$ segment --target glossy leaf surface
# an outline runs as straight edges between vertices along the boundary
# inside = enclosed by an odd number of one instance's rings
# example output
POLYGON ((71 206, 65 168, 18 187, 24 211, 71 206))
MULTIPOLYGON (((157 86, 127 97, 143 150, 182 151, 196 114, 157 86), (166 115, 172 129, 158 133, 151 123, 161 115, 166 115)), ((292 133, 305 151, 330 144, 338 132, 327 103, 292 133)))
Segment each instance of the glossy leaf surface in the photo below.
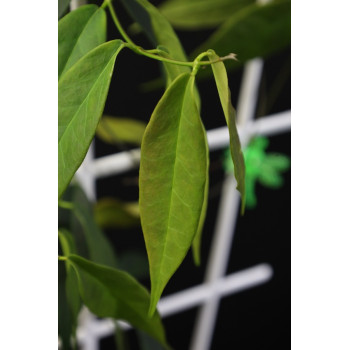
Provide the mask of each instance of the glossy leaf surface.
POLYGON ((109 116, 103 116, 98 126, 96 131, 96 135, 102 140, 107 143, 111 144, 130 143, 140 145, 142 140, 143 135, 146 127, 146 124, 142 121, 130 118, 113 117, 109 116))
POLYGON ((186 30, 195 30, 211 28, 215 27, 221 24, 236 12, 246 6, 254 2, 254 0, 190 0, 192 1, 184 0, 167 0, 158 7, 160 11, 169 21, 175 28, 186 30))
POLYGON ((224 56, 231 52, 236 53, 239 61, 227 61, 227 68, 235 68, 239 67, 248 60, 255 57, 266 57, 290 44, 291 30, 291 17, 290 0, 277 0, 264 4, 255 3, 235 13, 212 34, 207 41, 198 47, 190 56, 195 57, 200 53, 209 49, 213 49, 219 56, 224 56))
POLYGON ((93 137, 104 108, 105 103, 116 57, 123 46, 122 40, 114 40, 101 45, 95 49, 91 51, 80 60, 63 76, 58 85, 58 170, 59 174, 58 191, 59 198, 68 185, 76 171, 82 162, 86 154, 93 137))
POLYGON ((73 266, 78 277, 80 293, 85 305, 95 314, 100 317, 109 317, 127 321, 135 327, 144 331, 163 344, 166 345, 165 333, 158 312, 151 317, 148 316, 149 296, 147 290, 143 287, 131 276, 125 272, 94 263, 75 255, 69 255, 68 260, 73 266))
MULTIPOLYGON (((184 50, 176 34, 168 21, 159 11, 156 7, 146 0, 122 0, 123 4, 135 21, 139 23, 154 47, 161 46, 165 47, 172 59, 183 61, 188 61, 184 50)), ((173 64, 164 63, 167 79, 167 85, 169 85, 176 77, 182 73, 190 71, 190 68, 173 64)))
MULTIPOLYGON (((223 62, 218 62, 211 65, 215 79, 216 84, 222 107, 229 130, 231 155, 234 166, 234 172, 237 183, 237 190, 240 192, 242 200, 242 212, 244 212, 245 200, 245 167, 244 160, 236 125, 236 113, 231 102, 231 93, 228 84, 226 69, 223 62)), ((212 61, 219 59, 213 50, 210 50, 209 59, 212 61)))
POLYGON ((194 77, 185 73, 178 77, 169 87, 154 110, 144 136, 141 147, 140 178, 140 208, 141 220, 150 266, 151 286, 151 298, 150 313, 154 312, 157 303, 166 284, 183 260, 197 231, 204 200, 204 193, 207 176, 207 156, 205 135, 196 104, 194 94, 194 77))
POLYGON ((94 217, 96 222, 102 229, 115 228, 126 228, 138 226, 140 225, 139 213, 136 212, 135 207, 138 211, 138 202, 125 203, 120 201, 113 198, 103 198, 96 202, 94 209, 94 217))
POLYGON ((58 22, 58 75, 59 79, 69 68, 88 52, 106 41, 106 15, 104 10, 99 8, 95 5, 87 5, 80 7, 76 10, 69 13, 58 22))

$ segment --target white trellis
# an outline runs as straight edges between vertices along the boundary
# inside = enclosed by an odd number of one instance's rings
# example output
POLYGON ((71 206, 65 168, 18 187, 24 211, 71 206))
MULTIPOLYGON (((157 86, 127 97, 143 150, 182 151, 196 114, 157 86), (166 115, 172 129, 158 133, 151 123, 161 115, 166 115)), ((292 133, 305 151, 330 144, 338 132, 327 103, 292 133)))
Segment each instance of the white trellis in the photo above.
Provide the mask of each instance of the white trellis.
MULTIPOLYGON (((195 306, 201 306, 194 327, 190 350, 210 350, 218 310, 221 298, 251 288, 258 286, 270 280, 273 274, 273 269, 268 263, 262 263, 228 275, 226 273, 237 219, 239 211, 239 195, 235 188, 236 183, 233 175, 228 174, 224 181, 211 248, 204 281, 199 285, 162 298, 158 304, 159 313, 163 317, 184 311, 195 306)), ((239 97, 237 111, 238 131, 243 148, 247 145, 252 137, 259 135, 272 135, 288 131, 291 125, 291 111, 286 111, 254 120, 255 109, 258 97, 258 92, 264 61, 258 58, 248 62, 245 66, 239 97)), ((83 163, 79 169, 76 176, 90 200, 96 200, 95 182, 97 178, 118 174, 137 167, 140 159, 140 149, 123 152, 94 159, 93 143, 83 163)), ((112 319, 98 319, 84 307, 79 317, 79 323, 77 333, 78 342, 82 350, 98 350, 100 338, 115 334, 115 325, 112 319)), ((222 127, 206 132, 210 151, 229 147, 229 135, 227 127, 222 127)), ((72 0, 71 10, 84 3, 84 0, 72 0)), ((126 329, 130 327, 127 323, 119 322, 126 329)))
MULTIPOLYGON (((269 264, 263 263, 226 276, 225 275, 230 255, 235 226, 239 210, 239 195, 235 188, 236 186, 234 176, 229 174, 224 181, 215 230, 206 272, 205 279, 202 284, 163 298, 159 301, 158 308, 162 318, 201 305, 194 328, 190 350, 208 350, 210 347, 220 301, 221 298, 265 283, 272 277, 273 271, 269 264)), ((239 98, 237 112, 238 131, 242 144, 242 148, 246 146, 251 138, 257 135, 272 135, 290 130, 291 112, 287 111, 254 120, 254 116, 263 64, 262 59, 254 59, 245 65, 242 83, 239 98)), ((124 172, 138 166, 140 155, 140 149, 128 151, 93 159, 93 144, 76 175, 91 201, 95 199, 95 179, 124 172)), ((114 334, 115 326, 113 321, 109 319, 99 320, 84 307, 79 319, 78 340, 82 350, 98 350, 100 338, 114 334)), ((211 151, 227 147, 229 143, 229 136, 227 126, 207 131, 208 143, 211 151)), ((123 328, 129 328, 128 324, 121 322, 123 328)))

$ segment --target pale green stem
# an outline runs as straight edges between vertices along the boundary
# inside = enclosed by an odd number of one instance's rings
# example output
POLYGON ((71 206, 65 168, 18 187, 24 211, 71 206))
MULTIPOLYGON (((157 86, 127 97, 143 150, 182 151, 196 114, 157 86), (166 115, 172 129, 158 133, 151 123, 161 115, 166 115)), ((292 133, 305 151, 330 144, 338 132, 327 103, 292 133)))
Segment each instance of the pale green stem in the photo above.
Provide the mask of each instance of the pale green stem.
POLYGON ((201 54, 192 62, 180 61, 168 58, 163 57, 156 54, 156 53, 160 53, 161 50, 155 49, 150 50, 146 50, 139 46, 135 44, 127 34, 122 27, 116 14, 113 6, 110 0, 105 0, 102 6, 103 8, 108 6, 110 12, 113 20, 117 28, 122 36, 126 42, 125 46, 132 50, 136 53, 154 59, 164 62, 178 65, 182 66, 195 67, 199 66, 210 65, 214 63, 228 59, 234 59, 236 55, 232 54, 213 61, 200 61, 199 57, 203 57, 208 54, 206 52, 201 54))
POLYGON ((74 208, 74 207, 73 203, 66 201, 62 200, 58 200, 58 206, 65 209, 73 210, 74 208))

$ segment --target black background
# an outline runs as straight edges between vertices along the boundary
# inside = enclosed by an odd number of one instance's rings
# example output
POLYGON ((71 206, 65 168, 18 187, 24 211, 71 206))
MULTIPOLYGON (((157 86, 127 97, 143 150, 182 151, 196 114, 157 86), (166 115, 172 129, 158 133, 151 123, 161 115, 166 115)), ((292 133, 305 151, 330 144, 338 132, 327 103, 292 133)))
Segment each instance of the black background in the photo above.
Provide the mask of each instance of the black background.
MULTIPOLYGON (((257 185, 256 192, 259 205, 253 210, 247 210, 244 216, 238 218, 227 274, 265 262, 273 266, 274 274, 270 282, 260 286, 222 299, 220 305, 211 349, 290 349, 290 214, 291 208, 290 171, 284 174, 284 186, 279 190, 270 189, 257 185)), ((126 49, 118 55, 104 114, 136 118, 147 122, 163 91, 159 90, 142 94, 139 83, 146 82, 160 76, 159 64, 153 60, 139 56, 126 49)), ((210 153, 210 190, 207 216, 203 232, 202 253, 202 264, 200 268, 194 266, 191 254, 187 256, 184 262, 172 278, 164 291, 164 296, 202 283, 216 217, 224 173, 222 169, 222 150, 210 153)), ((290 109, 290 47, 265 60, 256 117, 272 114, 290 109), (273 86, 277 78, 282 82, 274 98, 273 86)), ((138 196, 137 179, 138 169, 126 173, 97 180, 97 198, 112 196, 126 200, 137 200, 138 196)), ((197 312, 197 307, 187 311, 165 318, 164 323, 169 344, 176 350, 188 349, 197 312)), ((202 100, 202 109, 201 116, 207 130, 226 125, 213 80, 209 79, 198 84, 202 100)), ((110 240, 114 243, 117 254, 131 248, 145 251, 141 229, 128 230, 106 231, 110 240)), ((278 152, 290 156, 290 132, 269 138, 268 152, 278 152)), ((177 32, 188 54, 211 33, 209 31, 195 33, 177 32)), ((237 99, 243 70, 229 72, 229 84, 231 89, 233 106, 237 106, 237 99)), ((95 143, 95 156, 98 157, 124 150, 105 144, 96 138, 95 143)), ((126 27, 132 22, 121 6, 114 2, 122 23, 126 27)), ((115 349, 114 337, 109 337, 101 340, 101 349, 115 349)), ((130 330, 127 334, 130 349, 139 349, 134 332, 130 330)), ((120 37, 109 17, 108 38, 113 39, 120 37)), ((133 38, 139 44, 146 48, 151 48, 150 44, 141 34, 133 38)), ((147 278, 141 282, 149 289, 149 282, 147 278)))

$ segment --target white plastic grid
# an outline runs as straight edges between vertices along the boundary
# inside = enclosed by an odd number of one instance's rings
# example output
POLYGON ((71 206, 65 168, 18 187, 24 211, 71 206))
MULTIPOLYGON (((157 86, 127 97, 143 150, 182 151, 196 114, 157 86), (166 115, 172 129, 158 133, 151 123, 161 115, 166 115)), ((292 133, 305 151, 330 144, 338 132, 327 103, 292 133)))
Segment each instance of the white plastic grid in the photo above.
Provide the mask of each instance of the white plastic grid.
MULTIPOLYGON (((227 265, 229 260, 234 231, 239 209, 239 195, 235 188, 236 183, 233 175, 227 175, 223 187, 216 225, 204 282, 200 285, 173 294, 162 298, 158 305, 159 314, 163 317, 184 311, 195 306, 201 305, 194 329, 190 347, 190 350, 206 350, 210 348, 219 305, 221 298, 262 284, 268 281, 273 275, 272 267, 265 263, 225 276, 227 265)), ((260 59, 254 59, 245 65, 238 103, 237 114, 238 130, 242 146, 246 146, 252 137, 259 135, 271 135, 281 133, 289 130, 291 125, 291 112, 287 111, 253 120, 258 96, 258 91, 264 62, 260 59)), ((89 198, 95 201, 95 182, 97 178, 113 175, 127 171, 138 166, 140 155, 139 149, 119 153, 95 159, 94 160, 93 143, 87 155, 76 176, 89 198)), ((114 334, 115 328, 114 320, 106 319, 99 320, 84 307, 79 317, 79 323, 77 335, 79 345, 82 350, 98 350, 100 338, 114 334)), ((229 136, 227 127, 221 127, 207 132, 209 148, 212 151, 229 146, 229 136)), ((72 2, 71 10, 82 4, 81 0, 72 2)), ((126 329, 130 327, 127 323, 120 322, 121 326, 126 329)))

